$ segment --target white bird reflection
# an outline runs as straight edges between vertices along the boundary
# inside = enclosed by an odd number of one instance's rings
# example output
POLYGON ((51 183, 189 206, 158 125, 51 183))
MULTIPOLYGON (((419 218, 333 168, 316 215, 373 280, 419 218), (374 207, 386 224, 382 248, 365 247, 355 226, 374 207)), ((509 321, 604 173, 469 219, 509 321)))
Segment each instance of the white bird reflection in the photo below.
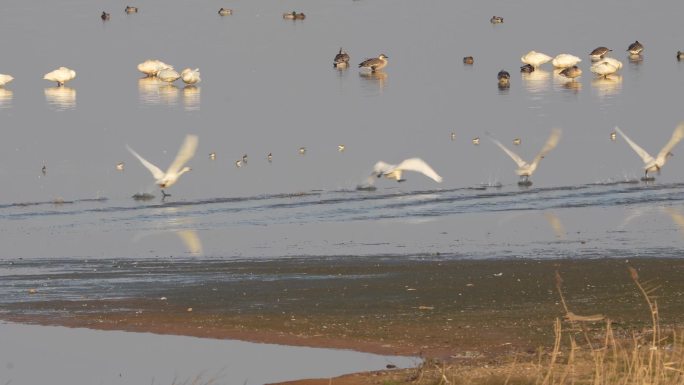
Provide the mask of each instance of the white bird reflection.
POLYGON ((544 215, 546 219, 551 227, 557 239, 562 240, 566 239, 566 231, 562 223, 558 217, 552 212, 545 212, 544 215))
POLYGON ((186 111, 196 111, 200 109, 200 91, 201 91, 200 87, 190 85, 183 87, 183 101, 184 107, 186 111))
POLYGON ((176 86, 163 82, 155 77, 146 77, 138 80, 139 101, 145 105, 175 105, 178 103, 179 95, 179 91, 176 86))
POLYGON ((596 78, 592 79, 591 84, 597 90, 599 98, 607 97, 619 94, 621 92, 622 82, 622 76, 614 74, 604 78, 596 78))
POLYGON ((52 87, 45 88, 44 92, 48 106, 58 111, 61 111, 73 109, 76 107, 76 90, 72 88, 65 86, 58 86, 52 87))
MULTIPOLYGON (((186 218, 172 218, 167 220, 161 221, 158 225, 159 229, 136 234, 133 238, 133 242, 137 242, 144 238, 160 238, 159 242, 163 242, 167 247, 176 248, 178 244, 174 244, 161 239, 163 234, 174 233, 180 240, 186 253, 192 256, 200 256, 204 254, 203 244, 196 230, 187 227, 194 225, 194 221, 186 218)), ((162 209, 166 215, 172 216, 178 214, 178 208, 172 207, 167 207, 162 209)))
POLYGON ((551 73, 548 71, 538 69, 533 72, 529 73, 522 73, 523 84, 528 91, 532 93, 545 92, 550 86, 549 80, 551 77, 551 73))
MULTIPOLYGON (((559 217, 554 213, 550 211, 545 211, 543 214, 546 222, 549 226, 558 240, 565 240, 567 237, 567 233, 559 217)), ((509 222, 520 220, 518 219, 526 217, 528 218, 532 217, 534 222, 537 223, 539 222, 539 218, 538 214, 522 213, 515 213, 505 217, 498 221, 497 225, 500 227, 505 226, 512 227, 509 222)))
POLYGON ((8 90, 4 88, 0 87, 0 107, 1 109, 8 108, 12 108, 13 92, 10 90, 8 90))
POLYGON ((666 207, 660 206, 657 211, 650 207, 638 207, 630 209, 620 225, 618 227, 619 230, 623 230, 631 222, 645 215, 653 214, 654 212, 668 215, 677 227, 683 239, 684 237, 684 214, 679 210, 670 206, 666 207))

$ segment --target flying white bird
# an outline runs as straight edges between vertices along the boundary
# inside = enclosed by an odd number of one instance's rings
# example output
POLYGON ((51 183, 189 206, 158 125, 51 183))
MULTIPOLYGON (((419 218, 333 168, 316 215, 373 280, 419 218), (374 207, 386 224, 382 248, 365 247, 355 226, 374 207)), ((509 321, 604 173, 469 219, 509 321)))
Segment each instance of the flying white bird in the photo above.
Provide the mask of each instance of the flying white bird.
POLYGON ((378 178, 383 177, 401 182, 406 181, 402 177, 403 171, 413 171, 421 173, 439 183, 444 179, 434 171, 426 162, 419 158, 411 158, 403 161, 397 165, 388 164, 382 161, 377 162, 374 166, 373 171, 368 179, 368 184, 372 186, 374 177, 378 178))
POLYGON ((641 181, 651 181, 655 179, 654 177, 649 177, 647 173, 655 171, 659 173, 661 169, 667 161, 668 157, 673 155, 671 151, 684 137, 684 121, 675 128, 671 137, 667 143, 654 158, 634 142, 616 126, 615 129, 625 140, 629 145, 641 158, 644 163, 645 176, 641 181))
POLYGON ((181 175, 191 170, 191 167, 182 167, 194 156, 198 143, 198 137, 195 135, 187 135, 174 160, 168 168, 166 172, 164 172, 159 168, 142 157, 126 144, 126 148, 151 172, 156 184, 162 188, 161 191, 164 197, 170 195, 165 193, 163 189, 169 187, 175 183, 181 175))
POLYGON ((515 173, 521 177, 518 184, 524 186, 528 186, 532 184, 529 178, 536 170, 540 161, 545 157, 547 153, 556 147, 561 137, 561 130, 558 128, 554 128, 546 142, 541 150, 530 163, 526 162, 518 155, 503 145, 502 143, 490 136, 490 140, 500 147, 501 149, 515 161, 518 167, 515 173))

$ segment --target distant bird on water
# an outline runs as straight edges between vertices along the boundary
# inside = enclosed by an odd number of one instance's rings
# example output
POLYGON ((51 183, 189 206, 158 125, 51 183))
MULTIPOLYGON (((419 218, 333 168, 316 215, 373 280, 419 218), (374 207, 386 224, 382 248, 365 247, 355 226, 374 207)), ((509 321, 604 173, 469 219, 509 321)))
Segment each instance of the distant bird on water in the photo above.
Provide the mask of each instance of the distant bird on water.
POLYGON ((504 21, 503 17, 499 16, 492 16, 490 20, 490 23, 495 24, 499 24, 504 22, 504 21))
POLYGON ((574 79, 582 75, 582 71, 578 66, 574 65, 571 67, 566 68, 559 72, 559 74, 563 76, 572 79, 574 82, 574 79))
POLYGON ((476 137, 472 139, 472 144, 475 145, 479 145, 480 143, 480 138, 478 137, 476 137))
POLYGON ((376 71, 384 68, 388 63, 388 58, 385 54, 380 54, 377 58, 373 58, 367 59, 362 62, 357 66, 360 68, 367 68, 371 70, 371 72, 376 72, 376 71))
POLYGON ((510 75, 507 71, 503 70, 502 70, 497 73, 498 84, 500 88, 508 88, 510 83, 510 75))
POLYGON ((110 14, 104 11, 103 11, 101 15, 101 19, 104 21, 109 20, 110 18, 110 14))
POLYGON ((166 82, 171 83, 175 81, 181 77, 181 75, 176 71, 172 68, 167 68, 160 70, 157 74, 157 78, 162 81, 166 82))
POLYGON ((610 140, 612 141, 616 141, 616 132, 614 131, 613 130, 610 134, 610 140))
POLYGON ((341 47, 339 51, 334 58, 334 67, 337 68, 347 68, 350 58, 347 52, 345 52, 341 47))
POLYGON ((443 182, 443 178, 434 171, 426 162, 419 158, 409 158, 396 165, 389 164, 382 161, 377 162, 374 166, 371 174, 371 178, 369 178, 369 184, 373 183, 373 177, 379 178, 384 177, 388 179, 393 179, 400 183, 406 180, 402 178, 404 171, 412 171, 421 173, 439 183, 443 182))
POLYGON ((677 57, 678 61, 684 60, 684 51, 678 51, 677 53, 677 57))
POLYGON ((63 86, 66 82, 74 79, 76 75, 76 72, 66 67, 59 67, 59 68, 44 75, 44 80, 48 80, 50 81, 57 82, 59 86, 63 86))
POLYGON ((118 171, 124 171, 125 164, 123 163, 125 162, 120 162, 116 164, 115 169, 118 171))
POLYGON ((126 144, 126 147, 151 173, 157 185, 162 189, 161 191, 164 196, 168 196, 163 189, 169 187, 177 182, 181 175, 191 170, 191 168, 184 165, 194 156, 198 143, 198 137, 195 135, 187 135, 174 160, 168 168, 166 172, 164 172, 156 166, 142 157, 126 144))
POLYGON ((529 51, 529 52, 520 58, 523 63, 532 65, 536 70, 539 66, 552 60, 553 59, 549 56, 540 52, 533 51, 529 51))
POLYGON ((199 68, 194 69, 194 70, 190 68, 186 68, 181 72, 180 76, 183 82, 190 85, 199 83, 201 80, 200 75, 199 68))
POLYGON ((640 55, 644 48, 642 44, 641 44, 638 40, 633 43, 629 45, 627 51, 632 55, 640 55))
POLYGON ((291 11, 293 12, 284 13, 283 16, 284 19, 293 20, 302 20, 306 18, 305 14, 303 13, 298 13, 295 11, 291 11))
POLYGON ((535 67, 529 64, 526 64, 520 67, 520 72, 523 73, 531 73, 535 71, 535 67))
POLYGON ((540 161, 546 156, 546 154, 556 147, 561 137, 561 130, 555 127, 552 131, 549 137, 541 150, 530 163, 526 162, 518 155, 506 147, 500 142, 489 135, 490 139, 515 161, 518 166, 516 174, 520 176, 520 181, 517 183, 522 186, 528 186, 533 183, 528 179, 536 170, 540 161))
POLYGON ((4 74, 0 74, 0 87, 3 87, 14 79, 11 75, 4 74))
POLYGON ((125 11, 125 13, 129 14, 138 13, 138 8, 134 6, 126 6, 125 11))
POLYGON ((612 51, 612 50, 606 47, 601 46, 594 49, 594 50, 590 52, 590 56, 592 60, 596 61, 602 59, 607 53, 612 51))
POLYGON ((466 64, 470 65, 474 64, 474 58, 471 56, 467 56, 463 58, 463 63, 466 64))
POLYGON ((670 139, 660 151, 655 158, 654 158, 627 136, 625 135, 623 131, 616 126, 615 129, 625 140, 632 149, 637 153, 644 163, 645 174, 641 181, 651 181, 655 179, 647 174, 656 170, 659 174, 661 169, 667 161, 669 157, 673 155, 671 151, 684 137, 684 122, 681 122, 674 130, 670 139))
POLYGON ((138 72, 139 71, 150 77, 158 76, 157 75, 161 70, 169 68, 172 69, 174 67, 159 60, 153 59, 149 59, 137 65, 138 72))
POLYGON ((223 8, 223 7, 219 9, 218 14, 221 16, 225 16, 232 15, 232 10, 227 8, 223 8))

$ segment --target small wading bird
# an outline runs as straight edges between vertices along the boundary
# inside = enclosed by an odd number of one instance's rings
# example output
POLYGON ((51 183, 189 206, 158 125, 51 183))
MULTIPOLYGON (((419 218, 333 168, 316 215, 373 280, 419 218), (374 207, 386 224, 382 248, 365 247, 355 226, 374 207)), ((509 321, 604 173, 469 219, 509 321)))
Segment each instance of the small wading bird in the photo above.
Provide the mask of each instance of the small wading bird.
POLYGON ((629 45, 627 51, 632 55, 640 55, 644 48, 642 44, 641 44, 638 40, 633 43, 629 45))
POLYGON ((126 6, 125 11, 125 13, 129 14, 138 13, 138 8, 134 6, 126 6))
POLYGON ((377 162, 374 166, 371 175, 368 177, 366 186, 358 186, 357 189, 367 189, 371 190, 374 189, 373 185, 376 178, 384 177, 388 179, 393 179, 399 182, 403 182, 407 179, 402 178, 404 171, 412 171, 421 173, 439 183, 443 182, 443 178, 434 171, 426 162, 419 158, 409 158, 396 165, 389 164, 382 161, 377 162))
POLYGON ((500 142, 488 134, 490 140, 498 146, 508 155, 513 159, 518 166, 516 174, 520 176, 520 181, 517 183, 521 186, 529 186, 533 184, 529 179, 530 177, 536 170, 540 161, 546 156, 546 154, 556 147, 561 137, 561 130, 557 128, 554 128, 540 152, 534 158, 531 163, 525 161, 515 153, 507 148, 500 142))
POLYGON ((606 47, 600 46, 591 51, 590 54, 591 59, 595 61, 604 58, 604 57, 607 53, 612 51, 612 50, 606 47))
POLYGON ((306 18, 305 14, 303 13, 298 13, 295 11, 291 11, 293 12, 284 13, 283 16, 284 19, 293 20, 302 20, 306 18))
POLYGON ((339 51, 334 58, 334 67, 337 68, 347 68, 350 58, 347 52, 345 52, 341 47, 339 51))
POLYGON ((45 74, 43 79, 55 82, 57 82, 59 86, 63 86, 66 82, 74 79, 76 75, 76 72, 66 67, 61 67, 46 74, 45 74))
POLYGON ((504 22, 504 21, 503 17, 499 16, 492 16, 490 20, 490 23, 495 24, 499 24, 504 22))
POLYGON ((378 70, 383 69, 388 63, 387 58, 388 58, 385 54, 380 54, 377 58, 373 58, 367 59, 362 62, 357 66, 360 68, 367 68, 374 72, 378 70))
POLYGON ((163 188, 167 188, 176 183, 180 176, 192 169, 184 165, 194 156, 198 143, 198 137, 195 135, 187 135, 174 160, 168 168, 166 172, 164 172, 156 166, 142 157, 126 144, 126 147, 151 173, 155 180, 155 182, 161 189, 163 197, 171 196, 165 192, 163 188))
POLYGON ((625 135, 623 131, 616 126, 615 129, 625 140, 632 149, 637 153, 644 163, 644 168, 645 174, 641 181, 652 181, 656 179, 653 177, 649 177, 648 173, 656 171, 660 174, 661 169, 667 161, 669 157, 673 155, 671 151, 684 137, 684 122, 681 122, 674 130, 670 139, 657 155, 655 159, 627 136, 625 135))

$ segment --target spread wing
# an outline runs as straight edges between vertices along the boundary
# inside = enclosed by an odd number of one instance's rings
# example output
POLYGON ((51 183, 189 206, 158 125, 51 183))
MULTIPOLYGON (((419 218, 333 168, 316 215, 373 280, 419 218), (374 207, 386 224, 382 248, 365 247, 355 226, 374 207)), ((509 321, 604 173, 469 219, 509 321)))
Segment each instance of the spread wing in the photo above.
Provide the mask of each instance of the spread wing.
POLYGON ((165 173, 159 169, 159 168, 142 157, 137 153, 130 147, 127 144, 126 147, 128 150, 130 152, 150 171, 155 179, 158 180, 164 177, 165 173))
POLYGON ((668 142, 657 155, 657 161, 664 162, 667 155, 678 143, 680 141, 684 138, 684 121, 677 126, 673 132, 672 136, 668 142))
POLYGON ((185 164, 194 156, 198 143, 198 137, 195 135, 187 135, 176 156, 172 164, 168 167, 167 173, 170 174, 178 173, 185 164))
POLYGON ((654 160, 652 156, 634 142, 627 136, 616 126, 615 128, 626 141, 629 145, 642 159, 645 164, 653 162, 654 160))
POLYGON ((519 168, 522 168, 528 166, 527 162, 526 162, 519 156, 515 153, 510 150, 500 142, 492 137, 488 135, 490 139, 490 140, 498 146, 506 153, 515 161, 519 168))
POLYGON ((544 158, 546 154, 556 147, 560 139, 561 135, 561 130, 558 128, 554 128, 551 133, 545 144, 541 150, 533 160, 532 165, 538 164, 540 160, 544 158))
POLYGON ((391 172, 395 167, 396 169, 396 165, 392 165, 384 162, 383 161, 379 161, 374 165, 373 169, 373 173, 372 174, 377 175, 386 174, 384 173, 391 172))
POLYGON ((403 161, 395 167, 398 169, 408 171, 413 171, 421 173, 439 183, 444 179, 434 171, 426 162, 419 158, 411 158, 403 161))

